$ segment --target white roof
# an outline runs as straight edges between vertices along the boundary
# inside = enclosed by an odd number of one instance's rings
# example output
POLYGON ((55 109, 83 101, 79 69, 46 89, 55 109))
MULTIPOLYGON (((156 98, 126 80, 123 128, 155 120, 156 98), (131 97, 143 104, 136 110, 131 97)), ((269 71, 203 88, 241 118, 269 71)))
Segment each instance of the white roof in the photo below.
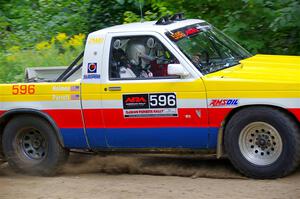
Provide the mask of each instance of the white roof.
POLYGON ((119 32, 146 31, 153 31, 162 33, 183 27, 189 25, 197 23, 205 22, 204 20, 194 19, 189 19, 185 20, 179 21, 174 21, 173 23, 166 25, 155 25, 156 21, 142 22, 132 23, 120 25, 113 26, 108 28, 105 28, 95 32, 91 33, 91 34, 95 35, 100 34, 104 34, 110 32, 119 32))

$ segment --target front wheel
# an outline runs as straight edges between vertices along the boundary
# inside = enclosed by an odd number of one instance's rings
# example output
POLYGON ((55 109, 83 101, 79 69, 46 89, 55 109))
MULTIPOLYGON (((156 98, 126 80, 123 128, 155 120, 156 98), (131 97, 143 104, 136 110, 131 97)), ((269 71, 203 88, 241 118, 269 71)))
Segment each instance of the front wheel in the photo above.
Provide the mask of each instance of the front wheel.
POLYGON ((229 158, 235 167, 241 172, 248 177, 266 179, 282 177, 287 175, 296 169, 300 161, 300 132, 299 127, 295 121, 288 115, 279 110, 267 107, 249 107, 241 110, 234 115, 229 121, 225 129, 225 136, 224 140, 227 153, 229 158))
POLYGON ((32 116, 27 116, 19 116, 11 120, 7 125, 4 130, 3 137, 3 151, 7 160, 9 164, 15 171, 19 172, 23 172, 28 174, 39 175, 45 175, 47 176, 54 175, 66 161, 68 157, 68 151, 61 146, 58 141, 55 133, 52 127, 44 120, 40 118, 32 116))

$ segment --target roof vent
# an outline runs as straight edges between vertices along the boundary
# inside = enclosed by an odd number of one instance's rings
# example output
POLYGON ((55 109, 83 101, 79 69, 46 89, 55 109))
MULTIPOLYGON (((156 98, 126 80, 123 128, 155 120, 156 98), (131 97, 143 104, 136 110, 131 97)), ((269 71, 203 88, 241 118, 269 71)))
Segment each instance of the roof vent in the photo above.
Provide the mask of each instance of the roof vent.
POLYGON ((167 25, 173 23, 174 21, 178 21, 185 20, 184 15, 184 13, 177 13, 171 16, 171 17, 168 15, 166 15, 160 18, 155 24, 158 25, 167 25))
POLYGON ((175 21, 180 21, 186 19, 184 17, 184 13, 177 13, 173 15, 170 19, 170 20, 175 21))
POLYGON ((167 15, 162 17, 154 24, 159 25, 167 25, 173 23, 172 19, 171 21, 170 18, 170 17, 171 16, 167 15))

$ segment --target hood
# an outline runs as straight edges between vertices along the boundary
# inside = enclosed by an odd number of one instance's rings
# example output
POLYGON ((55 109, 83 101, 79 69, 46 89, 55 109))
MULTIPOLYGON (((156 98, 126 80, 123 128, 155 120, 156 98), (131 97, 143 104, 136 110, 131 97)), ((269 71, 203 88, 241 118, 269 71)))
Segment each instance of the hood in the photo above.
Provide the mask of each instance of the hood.
POLYGON ((233 90, 239 89, 242 90, 258 90, 273 91, 278 90, 285 91, 289 90, 292 91, 300 91, 300 56, 291 56, 269 55, 255 55, 255 56, 242 60, 241 60, 239 65, 232 67, 213 73, 207 75, 203 77, 206 84, 207 90, 219 90, 220 88, 233 90), (215 86, 221 86, 218 88, 215 86))

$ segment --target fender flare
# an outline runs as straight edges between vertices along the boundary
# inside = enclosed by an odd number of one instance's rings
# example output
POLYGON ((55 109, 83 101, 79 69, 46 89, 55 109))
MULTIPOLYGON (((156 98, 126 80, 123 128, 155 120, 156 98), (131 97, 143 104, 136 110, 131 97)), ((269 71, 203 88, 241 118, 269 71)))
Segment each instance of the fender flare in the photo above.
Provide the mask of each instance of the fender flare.
POLYGON ((0 124, 1 124, 9 120, 15 116, 18 115, 28 114, 29 115, 34 115, 44 119, 51 125, 56 135, 59 142, 62 147, 65 147, 64 144, 63 138, 61 134, 60 130, 57 125, 55 121, 46 113, 39 110, 27 108, 21 108, 17 109, 13 109, 6 112, 2 114, 0 120, 0 124))

